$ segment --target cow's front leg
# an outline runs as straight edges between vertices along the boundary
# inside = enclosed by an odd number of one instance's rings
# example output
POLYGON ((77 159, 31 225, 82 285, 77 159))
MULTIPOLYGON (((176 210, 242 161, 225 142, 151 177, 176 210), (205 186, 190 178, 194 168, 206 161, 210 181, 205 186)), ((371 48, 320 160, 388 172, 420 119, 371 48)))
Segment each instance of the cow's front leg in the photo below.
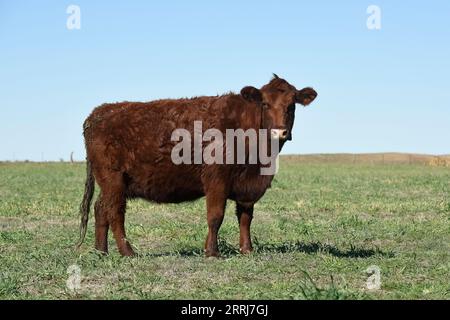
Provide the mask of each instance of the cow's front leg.
POLYGON ((218 243, 218 232, 222 223, 224 217, 224 213, 226 204, 226 199, 223 191, 212 191, 206 194, 207 215, 208 229, 208 234, 205 245, 205 255, 208 257, 215 257, 219 256, 218 243))
POLYGON ((254 205, 243 205, 236 202, 236 214, 238 219, 240 230, 240 252, 243 254, 247 254, 252 252, 253 250, 250 234, 250 230, 251 222, 253 218, 253 213, 254 205))

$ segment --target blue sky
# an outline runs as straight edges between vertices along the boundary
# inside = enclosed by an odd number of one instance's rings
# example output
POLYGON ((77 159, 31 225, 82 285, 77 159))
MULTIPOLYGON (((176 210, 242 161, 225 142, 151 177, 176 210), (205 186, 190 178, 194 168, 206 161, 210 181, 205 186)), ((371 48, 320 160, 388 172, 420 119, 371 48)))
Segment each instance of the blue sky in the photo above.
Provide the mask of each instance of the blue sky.
POLYGON ((386 152, 390 151, 441 154, 450 153, 450 1, 329 1, 103 1, 0 1, 0 133, 1 139, 0 160, 49 160, 68 159, 71 150, 80 161, 85 156, 81 129, 83 121, 93 108, 101 103, 127 100, 146 101, 159 98, 173 98, 200 95, 213 95, 231 90, 238 91, 245 85, 261 86, 269 81, 273 71, 298 87, 313 86, 319 93, 317 100, 307 108, 297 108, 293 141, 286 145, 284 153, 359 152, 386 152), (367 7, 373 3, 381 8, 381 30, 370 30, 366 27, 367 7), (81 30, 66 29, 67 8, 72 3, 81 8, 81 30))

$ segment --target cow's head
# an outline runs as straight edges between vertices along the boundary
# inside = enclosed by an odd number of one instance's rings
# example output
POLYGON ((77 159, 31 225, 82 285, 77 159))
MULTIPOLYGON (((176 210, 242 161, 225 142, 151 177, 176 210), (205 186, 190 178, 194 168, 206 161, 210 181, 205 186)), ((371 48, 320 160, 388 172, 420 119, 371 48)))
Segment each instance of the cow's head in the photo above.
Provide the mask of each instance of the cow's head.
POLYGON ((262 96, 262 128, 271 130, 273 138, 278 138, 283 143, 287 140, 292 140, 292 130, 294 122, 295 110, 295 104, 298 103, 307 106, 317 97, 317 92, 309 87, 298 90, 293 86, 283 79, 274 74, 274 78, 260 89, 262 96))

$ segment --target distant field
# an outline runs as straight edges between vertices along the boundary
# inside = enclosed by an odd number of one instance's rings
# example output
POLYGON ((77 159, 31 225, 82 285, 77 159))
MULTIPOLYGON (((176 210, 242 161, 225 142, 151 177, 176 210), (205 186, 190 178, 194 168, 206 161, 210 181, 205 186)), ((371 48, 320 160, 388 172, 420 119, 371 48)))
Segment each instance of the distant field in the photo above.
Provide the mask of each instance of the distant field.
POLYGON ((298 162, 317 163, 336 163, 359 164, 417 164, 437 166, 445 166, 450 167, 450 155, 434 155, 416 154, 394 153, 372 153, 368 154, 318 154, 283 156, 287 159, 298 162))
POLYGON ((380 154, 376 155, 340 155, 286 156, 281 159, 280 171, 271 188, 256 207, 253 228, 253 236, 256 252, 249 256, 241 256, 237 251, 239 238, 233 203, 229 201, 223 227, 220 232, 223 259, 204 259, 202 249, 207 230, 204 200, 176 205, 160 205, 139 201, 129 203, 127 221, 128 236, 141 256, 132 259, 120 257, 111 238, 109 256, 101 256, 93 250, 93 217, 91 212, 87 241, 79 252, 72 247, 78 238, 78 206, 82 196, 85 176, 85 165, 81 163, 0 163, 0 299, 94 299, 226 299, 450 299, 450 168, 432 163, 434 156, 380 154), (81 287, 75 294, 66 287, 67 267, 75 264, 81 268, 81 287), (381 287, 378 291, 366 289, 367 268, 374 265, 381 269, 381 287))

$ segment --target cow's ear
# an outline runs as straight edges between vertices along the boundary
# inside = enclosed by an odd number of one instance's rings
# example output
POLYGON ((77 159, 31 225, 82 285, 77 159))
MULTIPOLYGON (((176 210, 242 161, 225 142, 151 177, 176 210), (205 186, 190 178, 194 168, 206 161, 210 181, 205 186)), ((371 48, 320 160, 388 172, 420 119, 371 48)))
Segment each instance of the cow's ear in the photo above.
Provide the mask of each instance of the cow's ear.
POLYGON ((308 87, 297 91, 296 96, 296 103, 299 103, 305 106, 309 105, 317 96, 317 92, 313 89, 308 87))
POLYGON ((251 86, 245 86, 240 92, 243 98, 249 101, 257 102, 261 102, 262 100, 262 94, 259 89, 256 88, 251 86))

